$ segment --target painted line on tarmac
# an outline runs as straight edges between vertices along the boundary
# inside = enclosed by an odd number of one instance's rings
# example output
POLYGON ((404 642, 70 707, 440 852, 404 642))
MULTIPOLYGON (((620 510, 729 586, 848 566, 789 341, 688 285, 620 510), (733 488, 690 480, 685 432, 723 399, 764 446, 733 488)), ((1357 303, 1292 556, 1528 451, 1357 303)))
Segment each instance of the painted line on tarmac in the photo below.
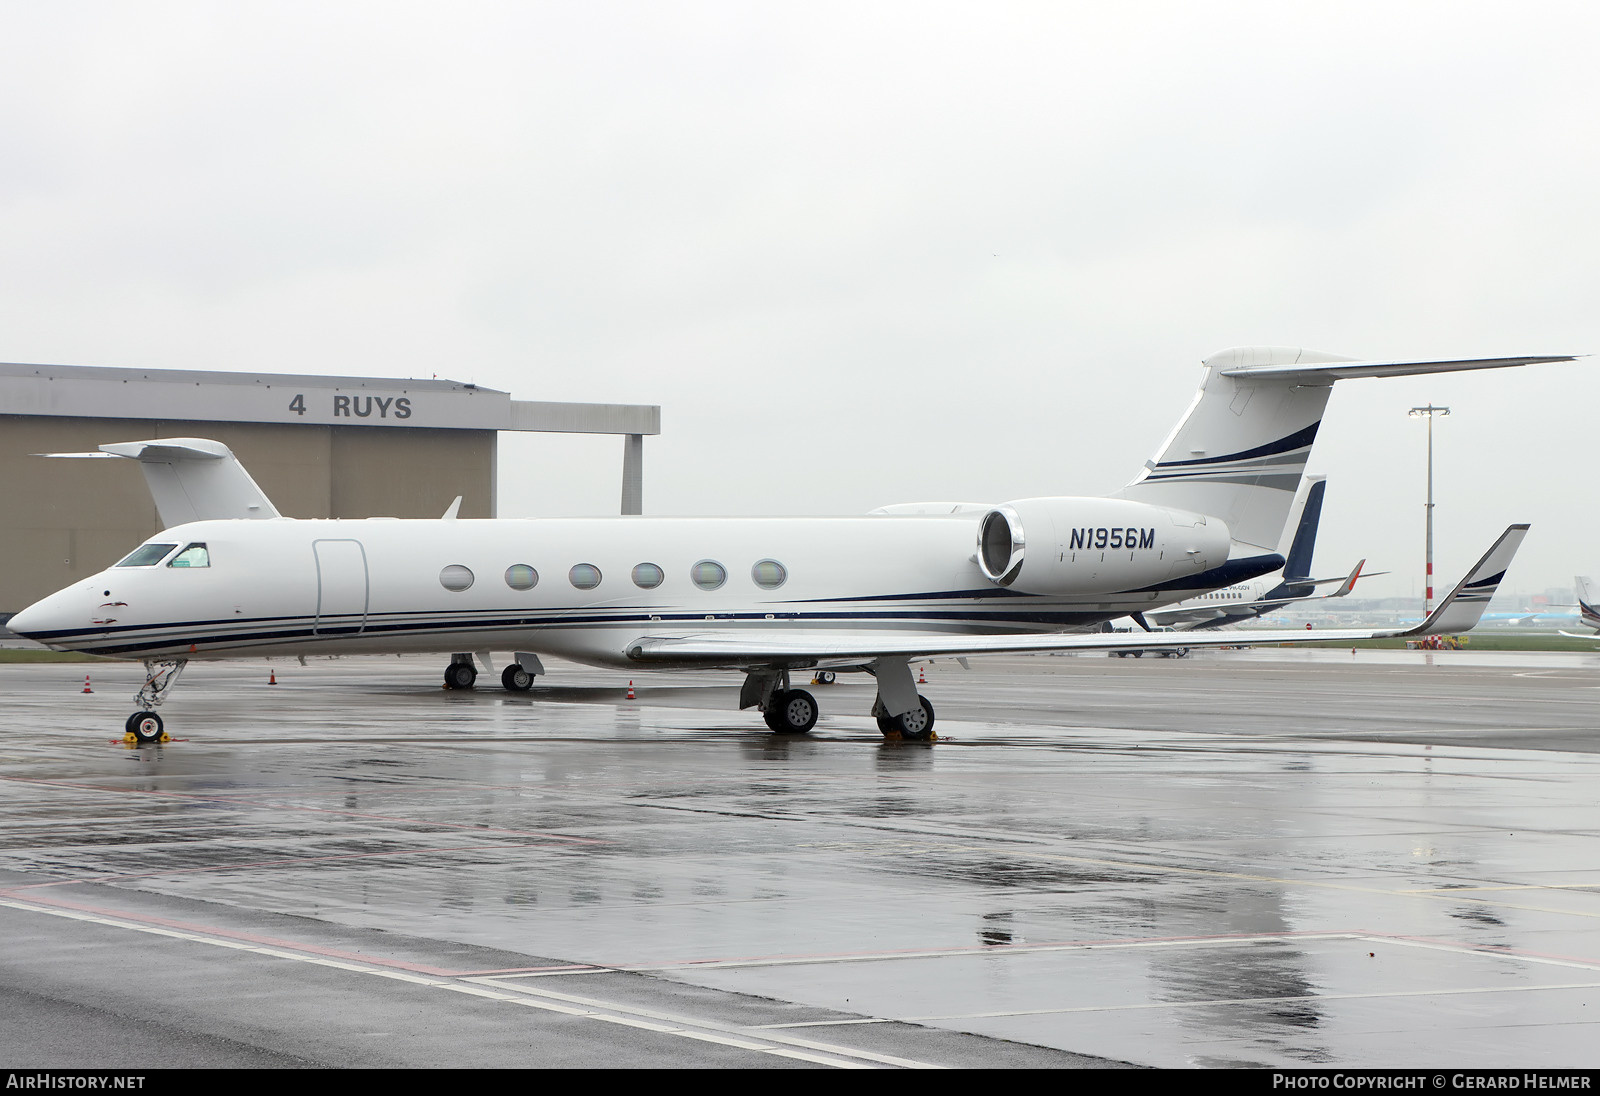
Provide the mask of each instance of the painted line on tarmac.
MULTIPOLYGON (((791 1037, 776 1036, 764 1040, 783 1044, 803 1053, 788 1055, 812 1061, 822 1061, 811 1052, 835 1056, 842 1056, 899 1068, 940 1068, 929 1063, 863 1050, 842 1047, 791 1037)), ((738 1038, 749 1039, 748 1033, 784 1025, 753 1026, 728 1024, 629 1006, 626 1011, 632 1015, 671 1026, 689 1025, 738 1038)), ((472 978, 473 982, 490 985, 566 1005, 614 1010, 618 1005, 538 988, 528 984, 507 982, 497 978, 472 978)), ((870 1018, 859 1022, 898 1022, 870 1018)))
POLYGON ((1443 997, 1522 992, 1600 989, 1600 981, 1527 986, 1473 987, 1338 994, 1334 993, 1244 998, 1233 998, 1060 1007, 1056 1008, 928 1015, 907 1018, 907 1022, 916 1023, 1084 1013, 1168 1010, 1222 1006, 1353 1000, 1375 1000, 1422 997, 1443 997))
POLYGON ((744 957, 719 959, 694 959, 652 964, 620 966, 611 969, 631 973, 664 973, 687 970, 712 969, 733 969, 851 963, 977 956, 992 957, 1080 951, 1207 946, 1247 945, 1264 942, 1322 940, 1366 940, 1367 934, 1350 931, 1306 931, 1237 936, 1194 936, 1122 940, 1116 939, 997 945, 959 945, 941 948, 744 957))
POLYGON ((424 826, 441 830, 464 830, 469 832, 538 839, 580 845, 610 844, 604 839, 559 834, 543 831, 514 830, 459 822, 452 822, 272 801, 271 796, 282 793, 261 793, 267 797, 187 793, 111 787, 103 785, 10 776, 2 776, 1 781, 39 787, 90 791, 119 798, 131 796, 215 804, 251 810, 269 810, 326 814, 375 822, 424 826))
POLYGON ((490 852, 512 850, 565 848, 563 844, 547 842, 486 843, 463 846, 421 846, 364 853, 347 853, 287 858, 136 872, 110 872, 14 886, 0 890, 0 894, 15 894, 21 891, 63 886, 104 884, 141 879, 177 877, 194 874, 225 873, 231 871, 300 866, 331 862, 469 852, 490 852))
POLYGON ((383 960, 342 958, 315 948, 289 942, 274 945, 175 928, 79 909, 58 907, 0 897, 0 906, 253 954, 398 981, 554 1013, 839 1068, 873 1068, 886 1065, 904 1068, 942 1068, 933 1064, 790 1037, 746 1035, 743 1027, 518 986, 503 986, 492 978, 465 978, 426 973, 383 960))
POLYGON ((740 969, 971 957, 994 958, 1070 952, 1107 951, 1167 948, 1230 947, 1289 942, 1344 941, 1390 945, 1530 963, 1600 971, 1600 960, 1413 936, 1407 936, 1362 930, 1308 930, 1244 935, 1212 935, 1043 942, 1036 944, 962 945, 940 948, 697 959, 599 968, 629 973, 666 973, 705 969, 740 969))

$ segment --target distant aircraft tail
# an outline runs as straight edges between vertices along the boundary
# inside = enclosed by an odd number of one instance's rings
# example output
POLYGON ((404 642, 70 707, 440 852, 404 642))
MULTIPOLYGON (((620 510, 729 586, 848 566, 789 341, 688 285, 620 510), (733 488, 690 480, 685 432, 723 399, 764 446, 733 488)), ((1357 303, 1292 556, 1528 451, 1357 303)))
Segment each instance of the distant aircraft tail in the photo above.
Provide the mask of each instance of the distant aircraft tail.
POLYGON ((36 455, 61 458, 128 458, 139 462, 156 505, 163 529, 198 520, 233 518, 274 518, 282 516, 227 446, 207 439, 175 438, 103 445, 94 453, 53 453, 36 455))
POLYGON ((1594 592, 1592 580, 1586 576, 1576 576, 1574 579, 1581 624, 1600 629, 1600 601, 1594 592))
POLYGON ((1271 551, 1278 545, 1335 380, 1408 375, 1574 360, 1571 356, 1560 356, 1424 361, 1357 361, 1293 347, 1245 347, 1226 350, 1204 360, 1205 374, 1191 406, 1144 470, 1116 496, 1213 516, 1226 522, 1243 555, 1271 551))

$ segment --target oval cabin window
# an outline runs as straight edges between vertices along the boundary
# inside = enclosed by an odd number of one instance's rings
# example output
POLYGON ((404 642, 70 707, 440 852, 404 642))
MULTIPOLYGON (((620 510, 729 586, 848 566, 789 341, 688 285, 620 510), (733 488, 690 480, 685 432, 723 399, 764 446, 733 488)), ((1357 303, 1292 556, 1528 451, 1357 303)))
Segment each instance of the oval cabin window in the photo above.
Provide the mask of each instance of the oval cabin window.
POLYGON ((714 590, 721 587, 726 581, 726 571, 721 564, 711 560, 702 560, 694 565, 691 571, 692 580, 696 586, 703 590, 714 590))
POLYGON ((752 578, 756 585, 764 589, 775 589, 783 585, 787 578, 786 568, 779 562, 769 559, 765 559, 756 563, 752 569, 752 578))

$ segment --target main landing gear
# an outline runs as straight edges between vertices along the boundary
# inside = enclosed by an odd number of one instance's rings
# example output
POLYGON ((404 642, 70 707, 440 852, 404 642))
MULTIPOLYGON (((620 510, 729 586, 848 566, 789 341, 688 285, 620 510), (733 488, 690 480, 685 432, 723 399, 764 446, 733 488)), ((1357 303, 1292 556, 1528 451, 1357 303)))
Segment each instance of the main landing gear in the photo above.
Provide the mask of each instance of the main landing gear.
MULTIPOLYGON (((505 667, 500 676, 502 686, 509 692, 526 692, 531 688, 537 676, 546 672, 537 655, 530 652, 516 652, 513 656, 514 661, 505 667)), ((458 653, 452 655, 451 661, 444 671, 444 687, 448 689, 473 689, 479 672, 472 653, 458 653)), ((489 652, 478 652, 477 657, 487 672, 493 673, 489 652)))
MULTIPOLYGON (((929 741, 934 739, 935 710, 928 700, 916 692, 908 660, 901 658, 882 658, 863 668, 877 677, 878 689, 871 711, 881 732, 886 738, 910 741, 929 741)), ((816 724, 820 711, 814 696, 805 690, 789 688, 789 670, 780 668, 761 668, 748 671, 740 699, 740 708, 759 707, 767 725, 774 733, 789 735, 808 733, 816 724)), ((813 680, 822 683, 823 675, 820 671, 813 680)), ((833 672, 827 671, 827 679, 832 680, 833 672)))
POLYGON ((779 734, 803 734, 809 732, 815 725, 820 714, 818 706, 812 694, 800 689, 775 691, 771 699, 771 705, 763 710, 764 719, 770 729, 779 734))
POLYGON ((145 660, 146 681, 136 695, 135 702, 140 709, 129 716, 125 722, 125 731, 139 744, 158 743, 166 739, 163 720, 153 709, 163 702, 187 664, 187 659, 162 661, 145 660))
POLYGON ((931 703, 919 694, 917 698, 919 707, 896 716, 889 716, 883 710, 880 702, 875 702, 873 712, 881 733, 886 737, 898 736, 908 741, 926 741, 932 739, 935 714, 931 703))

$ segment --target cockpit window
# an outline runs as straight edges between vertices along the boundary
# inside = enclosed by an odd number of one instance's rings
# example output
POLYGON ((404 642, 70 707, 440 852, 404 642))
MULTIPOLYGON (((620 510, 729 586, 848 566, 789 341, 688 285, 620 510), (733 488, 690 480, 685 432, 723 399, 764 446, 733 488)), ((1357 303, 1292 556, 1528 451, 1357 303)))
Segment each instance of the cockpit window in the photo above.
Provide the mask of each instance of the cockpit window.
POLYGON ((168 544, 144 544, 116 565, 118 567, 142 567, 155 565, 177 546, 169 542, 168 544))
POLYGON ((209 567, 209 556, 205 543, 192 543, 184 548, 167 566, 175 568, 204 568, 209 567))

